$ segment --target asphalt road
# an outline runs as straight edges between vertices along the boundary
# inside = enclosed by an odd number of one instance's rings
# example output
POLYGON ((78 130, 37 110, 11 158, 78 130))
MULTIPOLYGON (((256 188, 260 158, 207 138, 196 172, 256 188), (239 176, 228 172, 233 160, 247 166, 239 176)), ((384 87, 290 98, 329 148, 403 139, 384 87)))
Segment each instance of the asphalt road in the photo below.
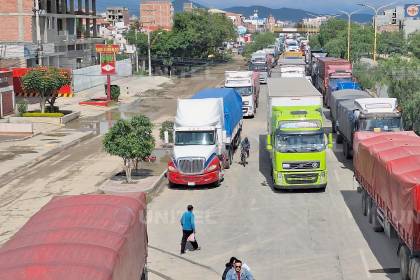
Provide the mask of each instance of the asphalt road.
POLYGON ((235 155, 235 163, 231 169, 226 171, 225 181, 217 188, 165 189, 148 207, 149 255, 150 279, 220 279, 225 263, 231 256, 235 256, 247 263, 256 279, 321 280, 354 279, 399 279, 399 265, 396 253, 398 242, 389 240, 381 233, 374 233, 360 209, 360 196, 356 191, 356 185, 353 180, 352 161, 344 160, 341 154, 341 145, 334 144, 334 149, 328 151, 329 184, 325 192, 313 191, 277 192, 272 190, 269 183, 269 157, 264 148, 264 139, 266 132, 266 105, 267 88, 263 85, 260 106, 256 119, 245 120, 244 133, 251 141, 251 154, 248 166, 244 167, 238 164, 238 155, 235 155), (197 221, 197 240, 202 248, 200 251, 188 252, 184 255, 179 255, 181 232, 179 221, 180 215, 188 204, 194 204, 197 221))

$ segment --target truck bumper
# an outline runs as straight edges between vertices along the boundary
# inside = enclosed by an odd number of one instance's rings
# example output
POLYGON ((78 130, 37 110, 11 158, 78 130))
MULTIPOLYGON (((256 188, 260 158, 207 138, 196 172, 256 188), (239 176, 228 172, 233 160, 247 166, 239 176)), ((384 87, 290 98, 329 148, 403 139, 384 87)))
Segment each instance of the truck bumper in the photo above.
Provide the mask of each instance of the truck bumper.
POLYGON ((247 117, 251 117, 254 116, 254 109, 251 107, 247 106, 243 106, 242 108, 243 116, 247 117))
POLYGON ((327 171, 300 172, 282 172, 274 171, 273 177, 274 179, 274 189, 316 189, 320 188, 321 189, 327 186, 328 175, 327 171))
POLYGON ((181 185, 194 186, 211 184, 217 182, 221 179, 220 173, 219 169, 215 171, 203 174, 195 175, 188 175, 179 173, 171 172, 167 171, 167 177, 170 183, 181 185))

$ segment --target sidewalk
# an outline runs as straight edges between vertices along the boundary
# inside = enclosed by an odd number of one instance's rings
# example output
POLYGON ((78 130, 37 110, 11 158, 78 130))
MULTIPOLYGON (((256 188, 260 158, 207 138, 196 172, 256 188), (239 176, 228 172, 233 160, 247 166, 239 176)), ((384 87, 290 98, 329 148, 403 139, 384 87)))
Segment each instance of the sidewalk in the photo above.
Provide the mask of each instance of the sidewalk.
MULTIPOLYGON (((94 136, 94 131, 85 132, 49 124, 37 123, 34 126, 34 136, 23 140, 0 142, 0 187, 12 179, 17 175, 27 169, 74 145, 94 136)), ((171 79, 164 77, 145 77, 133 76, 113 82, 121 87, 120 101, 118 105, 131 103, 138 99, 140 95, 149 90, 158 90, 164 83, 171 83, 171 79)), ((116 107, 106 107, 84 106, 79 105, 79 102, 87 99, 104 95, 104 87, 100 86, 86 90, 76 94, 71 98, 64 97, 57 99, 56 105, 65 110, 81 111, 81 118, 94 117, 102 114, 107 111, 114 109, 116 107)), ((39 104, 30 104, 28 110, 34 110, 39 108, 39 104)))
POLYGON ((0 143, 0 176, 1 180, 0 187, 8 182, 22 172, 62 151, 87 139, 93 136, 95 132, 83 132, 71 129, 61 128, 49 133, 44 133, 22 141, 6 142, 0 143))

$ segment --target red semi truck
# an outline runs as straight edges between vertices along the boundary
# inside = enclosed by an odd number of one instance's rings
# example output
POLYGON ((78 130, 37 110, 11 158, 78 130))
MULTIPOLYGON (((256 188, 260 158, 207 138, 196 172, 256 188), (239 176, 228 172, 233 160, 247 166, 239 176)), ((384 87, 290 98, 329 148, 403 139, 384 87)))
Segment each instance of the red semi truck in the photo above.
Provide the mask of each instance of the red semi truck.
POLYGON ((347 81, 350 82, 352 81, 352 63, 344 59, 331 57, 320 57, 317 59, 316 70, 316 78, 314 82, 317 89, 321 92, 324 97, 324 104, 326 104, 326 95, 329 85, 330 81, 334 79, 339 79, 343 82, 347 81))
POLYGON ((354 169, 355 177, 359 184, 358 190, 361 194, 362 199, 361 203, 363 215, 368 217, 369 222, 373 225, 373 230, 377 232, 384 231, 389 238, 399 238, 398 254, 400 259, 401 275, 403 280, 420 280, 420 152, 420 138, 413 132, 389 132, 385 133, 363 132, 356 132, 354 139, 354 169))
POLYGON ((134 196, 96 195, 62 196, 54 198, 39 211, 6 243, 0 249, 0 280, 68 280, 72 279, 95 280, 132 280, 147 279, 146 263, 147 257, 146 195, 142 193, 134 196))

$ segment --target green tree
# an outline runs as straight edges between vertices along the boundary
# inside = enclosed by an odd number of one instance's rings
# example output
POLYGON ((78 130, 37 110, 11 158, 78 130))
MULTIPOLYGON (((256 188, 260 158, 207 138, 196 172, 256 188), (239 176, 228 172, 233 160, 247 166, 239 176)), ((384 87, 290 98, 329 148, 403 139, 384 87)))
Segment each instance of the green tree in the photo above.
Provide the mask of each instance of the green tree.
POLYGON ((165 131, 168 131, 169 141, 169 143, 174 143, 174 139, 173 135, 174 129, 174 122, 170 121, 166 121, 164 122, 163 122, 161 127, 160 130, 159 136, 161 140, 165 140, 165 131))
POLYGON ((404 33, 401 31, 399 32, 383 32, 379 34, 378 43, 379 41, 378 48, 378 53, 383 54, 393 55, 394 54, 403 54, 407 53, 407 43, 404 37, 404 33))
POLYGON ((152 154, 155 144, 155 140, 152 134, 153 125, 150 120, 150 119, 141 115, 133 117, 131 120, 119 120, 109 131, 105 136, 103 141, 103 145, 106 152, 112 155, 118 156, 122 158, 124 163, 124 167, 126 175, 126 179, 128 183, 132 182, 132 172, 133 168, 138 169, 139 162, 143 161, 152 154))
POLYGON ((408 42, 408 49, 416 58, 420 59, 420 31, 410 35, 408 42))
POLYGON ((58 90, 62 87, 71 83, 71 78, 70 74, 66 71, 61 70, 57 68, 49 67, 45 68, 43 67, 41 68, 35 68, 27 73, 22 79, 22 83, 23 87, 26 92, 32 92, 37 93, 40 99, 40 108, 42 113, 45 113, 45 107, 47 101, 53 109, 54 104, 58 96, 58 90))
POLYGON ((258 33, 253 35, 251 43, 246 45, 242 56, 249 57, 255 52, 275 43, 275 41, 276 37, 274 33, 270 32, 264 32, 262 33, 258 33))

